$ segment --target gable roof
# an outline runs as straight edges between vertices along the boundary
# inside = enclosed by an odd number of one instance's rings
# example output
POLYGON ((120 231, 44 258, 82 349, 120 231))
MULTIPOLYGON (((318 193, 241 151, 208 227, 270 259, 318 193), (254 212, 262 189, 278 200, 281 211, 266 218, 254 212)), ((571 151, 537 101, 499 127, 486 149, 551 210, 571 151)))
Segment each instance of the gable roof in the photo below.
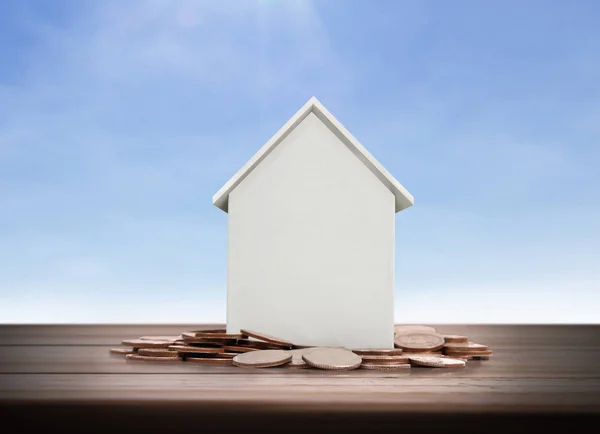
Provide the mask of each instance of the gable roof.
POLYGON ((263 147, 259 149, 249 161, 213 196, 213 204, 227 213, 229 195, 269 154, 279 144, 288 136, 290 132, 304 120, 310 113, 314 113, 363 163, 395 196, 395 211, 398 212, 409 207, 414 204, 414 198, 345 128, 316 98, 312 97, 263 147))

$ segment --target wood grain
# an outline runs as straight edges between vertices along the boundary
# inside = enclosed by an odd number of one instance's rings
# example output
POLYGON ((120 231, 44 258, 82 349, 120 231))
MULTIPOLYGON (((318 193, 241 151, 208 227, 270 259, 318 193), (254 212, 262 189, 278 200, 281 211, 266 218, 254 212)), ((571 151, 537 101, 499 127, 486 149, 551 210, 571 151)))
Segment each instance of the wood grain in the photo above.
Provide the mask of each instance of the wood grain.
MULTIPOLYGON (((34 345, 36 346, 0 346, 0 374, 58 374, 62 373, 85 374, 117 373, 126 374, 163 374, 190 373, 206 375, 221 373, 237 376, 268 375, 290 378, 296 376, 308 377, 323 375, 323 370, 295 370, 291 372, 286 368, 272 369, 243 369, 226 366, 212 366, 187 364, 183 362, 161 363, 126 361, 125 356, 110 354, 109 349, 117 346, 55 346, 34 345)), ((600 378, 600 365, 594 358, 595 350, 586 348, 564 351, 544 347, 540 348, 514 350, 507 348, 493 349, 494 355, 490 361, 469 361, 466 368, 449 373, 445 370, 416 368, 405 372, 394 373, 377 371, 354 371, 347 375, 374 377, 407 376, 420 377, 449 375, 453 378, 514 378, 561 378, 565 379, 600 378)))
MULTIPOLYGON (((140 409, 168 408, 184 419, 203 412, 208 420, 226 409, 244 412, 254 409, 252 415, 272 418, 274 414, 304 415, 326 412, 348 419, 364 413, 366 424, 375 413, 382 420, 416 421, 415 415, 435 415, 437 421, 446 420, 446 432, 458 415, 469 415, 474 418, 484 415, 498 415, 493 421, 498 428, 517 415, 543 415, 560 426, 559 416, 600 416, 600 326, 524 325, 435 325, 441 333, 468 335, 471 340, 488 345, 495 353, 489 361, 470 361, 464 369, 413 368, 405 372, 393 372, 360 370, 340 372, 278 368, 257 369, 177 363, 158 363, 126 361, 123 356, 110 354, 109 349, 119 345, 122 340, 147 335, 176 335, 184 331, 220 327, 219 323, 199 325, 116 325, 0 326, 0 411, 27 424, 26 411, 34 410, 41 420, 48 420, 63 412, 79 411, 68 416, 74 418, 110 407, 112 416, 100 422, 106 424, 130 418, 140 409)), ((355 428, 362 425, 356 421, 351 424, 355 428)))

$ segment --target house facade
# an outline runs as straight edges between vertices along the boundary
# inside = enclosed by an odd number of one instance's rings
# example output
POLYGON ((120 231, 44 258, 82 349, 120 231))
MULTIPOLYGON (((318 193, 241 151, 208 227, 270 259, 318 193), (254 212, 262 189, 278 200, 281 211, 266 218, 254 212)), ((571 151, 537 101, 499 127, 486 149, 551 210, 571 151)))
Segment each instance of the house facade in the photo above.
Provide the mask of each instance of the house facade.
POLYGON ((344 346, 349 348, 393 347, 394 331, 394 271, 395 213, 412 205, 413 198, 316 99, 312 98, 213 198, 213 203, 228 213, 227 316, 227 331, 235 332, 242 328, 253 329, 304 345, 344 346))

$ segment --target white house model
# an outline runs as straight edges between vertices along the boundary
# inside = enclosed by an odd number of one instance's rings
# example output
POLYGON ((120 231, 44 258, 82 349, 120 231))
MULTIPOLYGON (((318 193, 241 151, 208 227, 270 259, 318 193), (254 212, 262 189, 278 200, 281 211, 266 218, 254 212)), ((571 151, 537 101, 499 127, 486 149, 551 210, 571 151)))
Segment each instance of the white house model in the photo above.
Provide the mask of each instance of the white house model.
POLYGON ((303 345, 342 346, 349 348, 394 347, 394 275, 395 213, 413 205, 413 198, 327 110, 314 96, 214 195, 213 204, 228 214, 227 321, 227 332, 238 332, 242 328, 259 331, 303 345))

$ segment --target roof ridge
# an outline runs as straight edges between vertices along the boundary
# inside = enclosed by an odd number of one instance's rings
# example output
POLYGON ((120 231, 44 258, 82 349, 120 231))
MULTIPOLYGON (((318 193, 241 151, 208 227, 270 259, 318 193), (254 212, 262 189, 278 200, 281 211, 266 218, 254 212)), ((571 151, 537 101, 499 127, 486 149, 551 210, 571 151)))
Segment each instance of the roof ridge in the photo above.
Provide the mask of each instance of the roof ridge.
POLYGON ((280 142, 311 113, 315 114, 371 171, 395 196, 395 210, 396 212, 414 205, 414 198, 368 151, 321 103, 316 97, 312 96, 237 172, 227 182, 213 197, 213 204, 224 211, 228 211, 228 196, 245 178, 256 167, 260 164, 280 142))

